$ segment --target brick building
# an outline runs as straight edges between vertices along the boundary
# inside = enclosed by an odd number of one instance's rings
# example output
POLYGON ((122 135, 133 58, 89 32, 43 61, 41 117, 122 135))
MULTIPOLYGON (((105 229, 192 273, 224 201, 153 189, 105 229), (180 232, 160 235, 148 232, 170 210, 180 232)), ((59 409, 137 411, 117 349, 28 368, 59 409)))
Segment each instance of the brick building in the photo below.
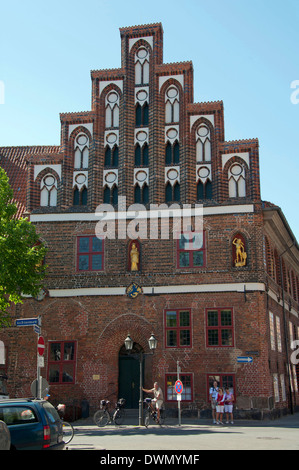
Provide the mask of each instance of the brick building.
MULTIPOLYGON (((156 379, 162 385, 168 407, 176 407, 175 384, 178 360, 184 386, 183 403, 197 410, 208 401, 208 389, 213 380, 234 390, 239 415, 263 416, 295 410, 299 403, 297 367, 291 360, 291 341, 299 338, 299 252, 297 242, 280 208, 260 199, 259 144, 257 139, 225 142, 223 105, 222 101, 203 103, 193 103, 193 62, 163 64, 163 31, 161 23, 120 29, 121 43, 121 68, 92 71, 92 111, 61 114, 61 145, 54 147, 28 147, 0 148, 0 164, 8 173, 21 214, 27 213, 48 249, 46 260, 48 271, 44 289, 38 299, 28 299, 12 311, 12 319, 41 316, 43 336, 46 342, 45 363, 42 374, 50 383, 52 400, 80 408, 82 400, 87 400, 92 411, 98 406, 100 399, 109 397, 112 401, 124 395, 128 407, 137 408, 139 395, 139 363, 123 346, 128 333, 134 341, 134 353, 149 353, 148 339, 153 332, 159 343, 154 353, 143 357, 144 385, 148 388, 156 379), (196 216, 191 216, 189 226, 180 231, 172 217, 164 217, 168 207, 182 207, 202 205, 202 230, 196 226, 196 216), (105 202, 114 210, 106 225, 117 235, 113 238, 100 236, 101 224, 97 208, 105 202), (156 237, 150 237, 149 216, 154 204, 161 208, 161 218, 151 225, 156 237), (138 220, 125 212, 134 203, 142 204, 143 214, 138 220), (238 357, 252 357, 252 363, 239 363, 238 357), (163 231, 169 221, 169 237, 163 236, 163 231), (131 239, 130 230, 141 236, 136 240, 131 239)), ((8 375, 8 390, 11 396, 26 396, 30 394, 30 385, 36 376, 36 335, 31 328, 12 327, 0 331, 0 370, 8 375)))

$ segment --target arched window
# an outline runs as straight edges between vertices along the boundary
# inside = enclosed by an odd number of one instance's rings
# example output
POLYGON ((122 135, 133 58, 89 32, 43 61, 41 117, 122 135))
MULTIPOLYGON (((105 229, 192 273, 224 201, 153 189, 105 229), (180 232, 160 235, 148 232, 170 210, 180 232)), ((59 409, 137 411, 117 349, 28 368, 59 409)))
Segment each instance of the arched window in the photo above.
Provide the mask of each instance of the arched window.
POLYGON ((115 185, 113 185, 111 189, 108 185, 104 189, 104 203, 106 204, 110 204, 114 206, 117 206, 118 202, 118 187, 115 185))
POLYGON ((107 94, 106 99, 106 108, 105 125, 106 129, 109 128, 118 128, 119 126, 119 94, 115 91, 114 90, 107 94))
POLYGON ((148 144, 146 143, 142 146, 139 145, 141 144, 136 144, 135 151, 135 166, 148 166, 149 162, 149 151, 148 144))
POLYGON ((88 192, 86 187, 84 186, 83 186, 80 191, 77 187, 74 188, 73 197, 73 205, 87 205, 87 198, 88 192))
POLYGON ((196 133, 196 159, 197 163, 203 162, 207 162, 211 161, 211 139, 210 130, 207 125, 203 124, 202 124, 197 128, 196 133))
POLYGON ((47 174, 41 181, 40 201, 40 205, 44 207, 55 207, 57 204, 57 181, 55 177, 51 174, 47 174))
POLYGON ((107 146, 105 152, 105 160, 104 165, 110 167, 117 167, 118 165, 118 161, 119 149, 117 145, 115 145, 111 150, 110 146, 107 146))
POLYGON ((87 135, 83 133, 80 133, 76 138, 74 144, 75 151, 74 152, 74 168, 77 169, 88 169, 89 157, 89 139, 87 135))
POLYGON ((200 180, 198 181, 197 188, 197 200, 201 200, 206 199, 211 200, 212 198, 212 183, 209 179, 204 183, 200 180))
POLYGON ((150 56, 149 52, 144 46, 140 47, 135 55, 135 85, 145 85, 149 84, 149 60, 150 56))
POLYGON ((149 118, 149 107, 147 102, 142 106, 138 103, 136 107, 136 116, 135 123, 136 127, 147 126, 148 126, 149 118))
POLYGON ((179 121, 180 108, 179 101, 179 90, 173 85, 171 85, 167 90, 165 96, 165 123, 167 124, 174 123, 178 123, 179 121))
POLYGON ((228 174, 229 196, 229 197, 233 198, 237 198, 246 197, 246 189, 245 170, 244 166, 239 163, 233 163, 229 169, 228 174))
POLYGON ((180 184, 177 182, 172 186, 170 182, 169 181, 166 185, 165 190, 165 199, 166 203, 175 202, 180 202, 180 184))
POLYGON ((172 145, 169 141, 166 145, 165 150, 165 165, 170 166, 168 165, 179 164, 180 158, 180 147, 178 141, 175 141, 172 145))
POLYGON ((135 186, 134 193, 134 202, 136 203, 147 204, 149 201, 149 188, 147 184, 144 184, 141 188, 138 184, 135 186))

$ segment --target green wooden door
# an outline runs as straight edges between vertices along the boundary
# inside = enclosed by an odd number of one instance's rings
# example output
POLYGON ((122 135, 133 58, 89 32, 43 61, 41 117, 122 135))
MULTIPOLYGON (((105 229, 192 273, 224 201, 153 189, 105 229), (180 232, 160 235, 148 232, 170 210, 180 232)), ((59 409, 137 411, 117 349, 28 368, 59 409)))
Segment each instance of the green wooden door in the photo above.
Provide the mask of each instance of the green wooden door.
POLYGON ((126 398, 126 408, 131 409, 138 408, 139 400, 140 373, 140 369, 139 360, 133 357, 127 356, 119 356, 119 389, 118 398, 126 398))

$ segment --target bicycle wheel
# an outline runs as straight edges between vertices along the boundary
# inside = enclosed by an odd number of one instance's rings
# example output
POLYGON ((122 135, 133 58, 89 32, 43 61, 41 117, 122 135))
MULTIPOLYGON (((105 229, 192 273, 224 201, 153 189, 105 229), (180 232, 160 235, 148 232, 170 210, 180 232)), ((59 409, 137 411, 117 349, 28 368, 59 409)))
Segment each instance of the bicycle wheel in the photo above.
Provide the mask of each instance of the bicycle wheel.
POLYGON ((151 414, 149 410, 147 410, 144 418, 144 424, 147 429, 148 427, 150 422, 150 418, 151 414))
POLYGON ((165 409, 161 409, 160 412, 160 420, 159 424, 162 425, 165 423, 166 415, 166 411, 165 409))
POLYGON ((72 425, 68 422, 64 421, 62 422, 63 432, 63 441, 67 444, 73 439, 74 433, 74 429, 72 425))
POLYGON ((113 420, 116 425, 120 425, 123 424, 125 416, 125 410, 121 409, 117 409, 119 410, 116 410, 113 416, 113 420))
POLYGON ((100 427, 106 426, 110 420, 110 418, 109 414, 107 410, 98 410, 94 415, 93 419, 94 419, 95 424, 100 427))

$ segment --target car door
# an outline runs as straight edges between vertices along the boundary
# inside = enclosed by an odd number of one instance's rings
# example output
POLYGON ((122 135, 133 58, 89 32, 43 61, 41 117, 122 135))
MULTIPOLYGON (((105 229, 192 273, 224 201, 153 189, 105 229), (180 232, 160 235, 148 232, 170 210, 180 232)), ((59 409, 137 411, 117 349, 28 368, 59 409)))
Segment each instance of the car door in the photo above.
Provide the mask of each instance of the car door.
POLYGON ((28 404, 17 405, 11 404, 2 408, 3 418, 9 429, 11 437, 11 445, 15 448, 19 450, 23 449, 34 450, 42 449, 43 439, 43 425, 40 417, 36 409, 28 404))

